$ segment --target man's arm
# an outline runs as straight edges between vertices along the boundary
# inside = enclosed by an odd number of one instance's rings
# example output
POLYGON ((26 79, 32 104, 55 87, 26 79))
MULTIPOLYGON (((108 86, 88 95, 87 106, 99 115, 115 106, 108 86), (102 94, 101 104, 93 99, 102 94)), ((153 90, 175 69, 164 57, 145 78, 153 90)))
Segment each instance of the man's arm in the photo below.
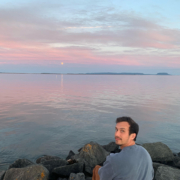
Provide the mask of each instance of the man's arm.
POLYGON ((112 180, 113 178, 113 173, 114 175, 112 167, 110 160, 110 156, 107 156, 106 160, 101 168, 100 167, 98 173, 100 177, 100 180, 112 180))
POLYGON ((99 168, 100 168, 102 167, 98 165, 97 164, 93 170, 93 173, 92 180, 100 180, 100 177, 98 173, 99 168))

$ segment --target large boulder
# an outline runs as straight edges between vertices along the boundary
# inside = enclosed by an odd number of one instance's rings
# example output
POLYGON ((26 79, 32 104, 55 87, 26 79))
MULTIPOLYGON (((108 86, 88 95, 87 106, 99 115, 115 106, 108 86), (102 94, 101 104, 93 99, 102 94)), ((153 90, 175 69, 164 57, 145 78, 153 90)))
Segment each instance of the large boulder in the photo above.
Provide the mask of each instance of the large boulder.
POLYGON ((118 145, 114 142, 110 142, 110 143, 106 145, 102 145, 103 148, 108 152, 115 153, 120 151, 119 146, 120 145, 118 145))
POLYGON ((69 179, 70 180, 85 180, 85 176, 84 173, 80 173, 74 174, 76 173, 71 173, 69 179))
POLYGON ((109 155, 109 151, 108 153, 103 147, 98 144, 94 142, 89 142, 91 143, 86 144, 81 150, 79 154, 80 159, 83 159, 85 162, 85 171, 91 174, 92 174, 92 172, 95 166, 98 165, 102 164, 106 159, 106 156, 109 155))
POLYGON ((64 176, 62 177, 66 176, 64 177, 70 176, 71 173, 78 173, 83 172, 84 167, 84 163, 83 162, 79 162, 77 163, 76 163, 69 165, 59 167, 55 168, 54 168, 52 172, 60 176, 64 176))
POLYGON ((166 162, 173 161, 173 157, 174 157, 172 152, 168 146, 160 142, 155 142, 157 143, 146 143, 142 145, 149 153, 152 159, 152 161, 159 162, 168 163, 166 162))
POLYGON ((52 160, 60 160, 61 158, 56 156, 44 155, 43 156, 37 159, 36 162, 37 164, 42 163, 45 161, 52 160))
POLYGON ((48 180, 49 173, 47 169, 41 165, 31 165, 29 166, 28 166, 24 168, 12 168, 6 171, 6 173, 3 180, 48 180))
POLYGON ((159 166, 156 172, 155 176, 155 180, 180 180, 180 170, 176 168, 174 168, 167 166, 159 166))
POLYGON ((23 168, 30 165, 34 164, 34 163, 27 159, 19 159, 15 161, 14 160, 13 165, 12 163, 9 167, 9 169, 14 168, 23 168))

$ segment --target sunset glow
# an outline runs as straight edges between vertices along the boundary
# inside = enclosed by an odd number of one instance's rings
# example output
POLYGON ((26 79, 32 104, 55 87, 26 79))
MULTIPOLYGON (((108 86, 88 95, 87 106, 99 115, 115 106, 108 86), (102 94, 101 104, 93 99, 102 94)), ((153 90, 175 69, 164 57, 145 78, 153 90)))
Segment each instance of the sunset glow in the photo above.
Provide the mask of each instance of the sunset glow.
POLYGON ((66 2, 54 0, 45 2, 41 0, 33 1, 28 0, 25 4, 22 0, 13 1, 11 0, 6 1, 2 0, 0 4, 0 72, 15 72, 40 73, 45 72, 68 73, 105 72, 135 72, 150 73, 167 72, 171 74, 180 75, 180 30, 179 19, 180 15, 178 7, 180 7, 180 2, 175 0, 170 1, 166 3, 163 1, 141 1, 135 2, 131 0, 127 1, 108 1, 110 0, 100 1, 88 0, 84 2, 80 1, 73 2, 70 0, 66 2))

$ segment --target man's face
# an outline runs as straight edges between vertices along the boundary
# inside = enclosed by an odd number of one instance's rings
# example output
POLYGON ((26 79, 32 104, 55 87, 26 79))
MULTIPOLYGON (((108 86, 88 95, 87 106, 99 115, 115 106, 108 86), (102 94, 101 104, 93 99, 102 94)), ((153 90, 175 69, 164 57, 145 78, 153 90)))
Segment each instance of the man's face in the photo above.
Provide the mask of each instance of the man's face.
POLYGON ((115 140, 116 144, 120 146, 121 148, 121 149, 127 146, 130 146, 135 144, 134 140, 133 140, 136 134, 134 133, 130 135, 129 134, 129 128, 130 126, 128 122, 120 122, 116 124, 115 131, 115 140))

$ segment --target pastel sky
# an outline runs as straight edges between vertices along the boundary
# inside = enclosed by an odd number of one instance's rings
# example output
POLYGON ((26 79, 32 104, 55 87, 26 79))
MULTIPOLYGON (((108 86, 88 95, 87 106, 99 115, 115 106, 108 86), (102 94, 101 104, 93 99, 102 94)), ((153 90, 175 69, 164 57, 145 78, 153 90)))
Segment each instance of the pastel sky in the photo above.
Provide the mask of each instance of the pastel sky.
POLYGON ((166 72, 176 75, 180 75, 180 0, 135 0, 66 0, 68 1, 60 0, 0 0, 0 72, 12 72, 41 73, 45 72, 52 73, 71 73, 102 72, 132 72, 151 73, 166 72))

